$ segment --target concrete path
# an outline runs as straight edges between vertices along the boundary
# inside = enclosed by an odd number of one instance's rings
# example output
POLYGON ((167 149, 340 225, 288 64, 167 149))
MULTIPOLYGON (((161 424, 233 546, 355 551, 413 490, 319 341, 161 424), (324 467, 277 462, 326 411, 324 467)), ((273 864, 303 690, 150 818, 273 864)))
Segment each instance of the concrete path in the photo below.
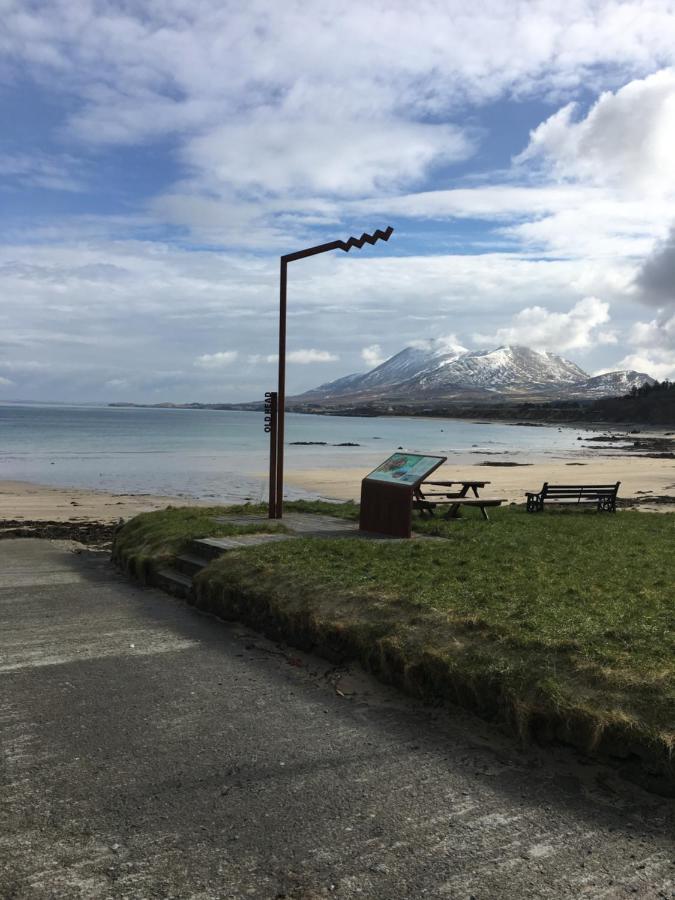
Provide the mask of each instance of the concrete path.
POLYGON ((512 742, 465 714, 420 708, 353 671, 333 670, 324 662, 274 645, 237 626, 220 624, 153 590, 144 591, 123 581, 101 556, 72 554, 65 545, 29 540, 0 541, 0 898, 159 898, 315 900, 319 898, 454 898, 482 900, 541 898, 674 898, 673 803, 625 785, 603 768, 585 764, 569 750, 520 752, 512 742))

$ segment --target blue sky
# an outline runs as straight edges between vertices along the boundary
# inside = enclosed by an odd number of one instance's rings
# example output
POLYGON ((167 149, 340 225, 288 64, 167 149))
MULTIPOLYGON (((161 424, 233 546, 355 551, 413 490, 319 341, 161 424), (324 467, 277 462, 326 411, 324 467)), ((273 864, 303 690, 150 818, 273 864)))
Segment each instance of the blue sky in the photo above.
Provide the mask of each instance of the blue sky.
POLYGON ((631 367, 661 377, 675 377, 675 212, 675 5, 671 2, 484 2, 479 8, 450 0, 349 6, 337 14, 318 2, 119 2, 0 0, 4 26, 0 39, 0 291, 0 400, 233 400, 255 398, 274 385, 279 254, 391 224, 396 232, 387 245, 294 263, 289 280, 289 389, 294 392, 370 366, 413 341, 440 339, 472 349, 516 342, 561 353, 591 372, 631 367))

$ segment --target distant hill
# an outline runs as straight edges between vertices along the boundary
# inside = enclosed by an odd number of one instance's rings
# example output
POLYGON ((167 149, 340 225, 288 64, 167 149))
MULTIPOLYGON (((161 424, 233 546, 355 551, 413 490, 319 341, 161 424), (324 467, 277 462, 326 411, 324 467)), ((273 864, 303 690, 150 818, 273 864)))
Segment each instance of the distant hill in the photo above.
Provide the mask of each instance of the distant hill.
POLYGON ((591 413, 600 417, 605 421, 620 422, 637 422, 655 425, 675 425, 675 382, 666 381, 654 382, 638 387, 633 387, 627 395, 620 397, 606 397, 592 403, 591 413))

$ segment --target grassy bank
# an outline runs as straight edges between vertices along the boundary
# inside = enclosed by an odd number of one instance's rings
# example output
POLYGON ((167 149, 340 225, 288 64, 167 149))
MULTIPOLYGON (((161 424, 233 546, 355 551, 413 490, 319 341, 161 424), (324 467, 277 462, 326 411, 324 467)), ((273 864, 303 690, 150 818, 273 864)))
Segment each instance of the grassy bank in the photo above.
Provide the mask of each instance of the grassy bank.
MULTIPOLYGON (((527 514, 519 507, 496 510, 489 525, 474 517, 453 521, 417 521, 417 529, 449 540, 382 543, 342 540, 301 539, 229 554, 211 564, 195 581, 195 602, 203 608, 262 627, 330 655, 356 657, 375 673, 420 696, 444 696, 508 723, 520 732, 567 740, 593 751, 638 756, 665 771, 675 742, 675 516, 623 512, 612 516, 590 512, 527 514)), ((233 533, 214 529, 209 510, 172 510, 140 516, 125 527, 117 538, 115 554, 125 565, 142 572, 179 549, 187 523, 195 534, 233 533)), ((355 517, 356 507, 348 504, 338 510, 344 516, 355 517)))

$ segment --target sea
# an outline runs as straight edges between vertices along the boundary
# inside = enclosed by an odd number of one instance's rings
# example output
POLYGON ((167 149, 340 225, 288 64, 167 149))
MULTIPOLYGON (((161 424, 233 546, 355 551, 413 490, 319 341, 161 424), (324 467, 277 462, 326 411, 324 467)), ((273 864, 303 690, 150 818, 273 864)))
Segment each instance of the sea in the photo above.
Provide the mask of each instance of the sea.
MULTIPOLYGON (((211 500, 215 502, 260 501, 266 498, 269 445, 262 412, 158 408, 0 404, 0 480, 26 481, 45 485, 99 490, 122 494, 148 494, 211 500)), ((353 417, 286 414, 285 466, 288 473, 310 469, 356 467, 365 475, 397 449, 443 455, 463 470, 480 462, 535 462, 550 458, 569 458, 580 455, 578 438, 589 433, 576 427, 518 425, 453 419, 390 417, 353 417)), ((289 498, 316 496, 287 485, 289 498)))

